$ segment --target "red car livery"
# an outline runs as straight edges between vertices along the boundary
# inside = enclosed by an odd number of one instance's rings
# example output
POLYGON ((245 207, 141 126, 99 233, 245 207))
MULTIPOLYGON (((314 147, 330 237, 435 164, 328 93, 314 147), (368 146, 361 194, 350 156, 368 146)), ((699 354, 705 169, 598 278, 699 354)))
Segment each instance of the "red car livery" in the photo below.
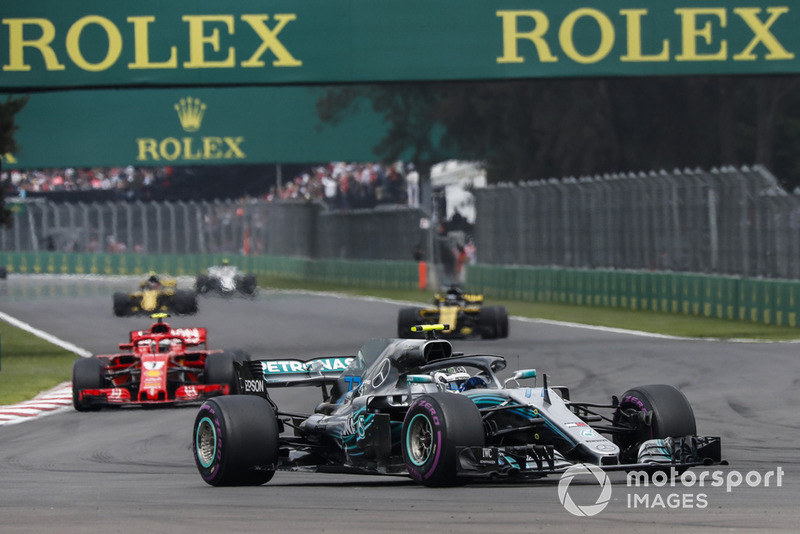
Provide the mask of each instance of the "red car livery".
POLYGON ((162 320, 167 314, 155 314, 156 321, 149 330, 135 330, 130 332, 129 341, 118 345, 122 353, 96 356, 76 360, 73 365, 73 405, 79 411, 99 410, 102 406, 170 404, 198 401, 215 396, 238 392, 238 380, 234 368, 234 361, 243 362, 248 356, 240 351, 207 350, 207 328, 173 328, 162 320))

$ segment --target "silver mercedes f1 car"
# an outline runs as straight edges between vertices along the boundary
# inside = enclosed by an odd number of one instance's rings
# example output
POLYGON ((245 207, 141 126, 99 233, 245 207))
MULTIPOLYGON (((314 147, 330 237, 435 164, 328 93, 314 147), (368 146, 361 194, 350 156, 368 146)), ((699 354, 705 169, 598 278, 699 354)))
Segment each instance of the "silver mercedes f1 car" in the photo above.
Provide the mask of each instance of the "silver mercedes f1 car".
POLYGON ((222 265, 209 267, 205 274, 200 274, 196 277, 195 288, 198 294, 206 295, 213 294, 229 297, 237 294, 248 297, 252 297, 256 296, 258 288, 256 275, 242 272, 236 266, 230 265, 227 260, 223 260, 222 265))
POLYGON ((202 404, 193 426, 193 448, 196 465, 204 481, 211 485, 258 485, 268 482, 277 470, 409 476, 425 486, 450 486, 481 479, 536 478, 563 472, 574 464, 592 464, 609 471, 682 471, 693 466, 723 463, 720 437, 697 436, 694 413, 684 394, 670 385, 637 386, 603 404, 572 400, 568 388, 549 385, 546 373, 537 385, 537 371, 521 368, 502 381, 497 375, 508 363, 502 356, 455 354, 449 341, 434 338, 443 325, 422 325, 414 328, 427 333, 427 339, 375 339, 365 344, 356 355, 323 357, 308 360, 286 359, 254 360, 237 366, 242 395, 214 398, 202 404), (313 386, 322 390, 322 400, 310 414, 283 412, 269 396, 273 388, 313 386))

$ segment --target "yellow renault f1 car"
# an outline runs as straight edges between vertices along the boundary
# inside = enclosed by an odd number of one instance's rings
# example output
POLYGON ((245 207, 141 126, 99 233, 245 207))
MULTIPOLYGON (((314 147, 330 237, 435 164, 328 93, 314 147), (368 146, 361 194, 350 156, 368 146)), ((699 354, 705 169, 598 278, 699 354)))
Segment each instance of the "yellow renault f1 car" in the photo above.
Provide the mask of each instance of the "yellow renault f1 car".
POLYGON ((507 337, 509 331, 507 309, 502 306, 483 306, 483 295, 464 293, 459 286, 451 285, 444 292, 436 294, 433 300, 433 306, 428 308, 410 307, 400 309, 398 316, 398 337, 405 338, 421 337, 411 330, 413 326, 421 324, 443 324, 447 327, 439 333, 441 337, 458 338, 472 338, 477 337, 488 339, 507 337))
POLYGON ((130 293, 117 292, 113 296, 113 313, 119 317, 165 312, 177 315, 189 315, 194 314, 198 311, 197 294, 192 290, 177 290, 177 280, 162 279, 152 272, 148 279, 141 283, 138 291, 130 293))

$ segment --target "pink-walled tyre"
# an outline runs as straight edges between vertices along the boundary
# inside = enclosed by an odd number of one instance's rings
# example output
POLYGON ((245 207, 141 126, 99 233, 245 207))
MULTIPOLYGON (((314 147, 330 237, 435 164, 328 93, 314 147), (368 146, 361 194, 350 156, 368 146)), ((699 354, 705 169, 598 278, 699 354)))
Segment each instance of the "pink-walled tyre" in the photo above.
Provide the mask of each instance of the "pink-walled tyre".
POLYGON ((265 484, 273 477, 279 450, 279 424, 272 407, 264 398, 246 395, 237 395, 210 399, 202 405, 195 419, 193 430, 193 449, 196 465, 204 481, 213 486, 249 486, 265 484))
POLYGON ((403 426, 401 445, 403 457, 410 476, 416 481, 427 486, 453 486, 464 481, 458 477, 458 447, 485 446, 485 435, 482 419, 478 408, 468 397, 453 393, 436 393, 423 396, 414 401, 406 415, 403 426))

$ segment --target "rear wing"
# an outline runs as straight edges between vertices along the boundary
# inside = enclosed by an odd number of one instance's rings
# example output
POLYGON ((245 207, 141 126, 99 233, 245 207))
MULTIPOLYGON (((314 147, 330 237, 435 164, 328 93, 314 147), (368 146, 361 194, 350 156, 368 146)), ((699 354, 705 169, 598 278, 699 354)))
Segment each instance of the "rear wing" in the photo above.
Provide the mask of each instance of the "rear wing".
POLYGON ((246 361, 241 366, 237 365, 242 393, 266 395, 266 388, 273 387, 324 386, 328 384, 335 384, 344 371, 353 360, 355 356, 332 356, 307 360, 293 359, 271 359, 246 361))
POLYGON ((154 331, 154 329, 146 330, 137 330, 131 331, 129 337, 130 339, 129 344, 120 344, 121 349, 132 348, 136 341, 143 338, 149 338, 155 334, 179 337, 183 340, 186 346, 198 346, 203 345, 205 349, 207 342, 207 328, 169 328, 162 332, 154 331))

